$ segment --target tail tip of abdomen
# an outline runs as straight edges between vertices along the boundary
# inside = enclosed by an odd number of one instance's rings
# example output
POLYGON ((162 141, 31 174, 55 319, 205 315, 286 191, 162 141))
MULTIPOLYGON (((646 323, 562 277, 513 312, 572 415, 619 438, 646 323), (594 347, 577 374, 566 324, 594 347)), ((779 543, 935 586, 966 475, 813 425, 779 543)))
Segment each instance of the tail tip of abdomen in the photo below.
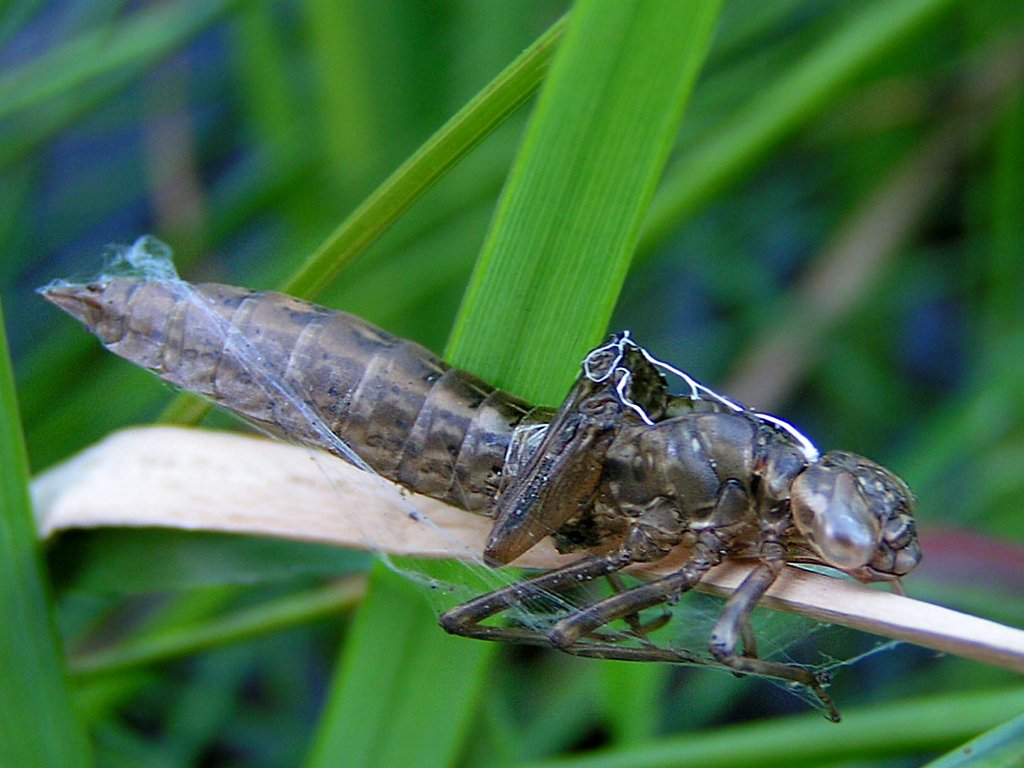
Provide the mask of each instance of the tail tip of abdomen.
POLYGON ((81 284, 52 283, 37 290, 43 297, 91 329, 102 319, 104 314, 103 297, 105 286, 99 283, 81 284))

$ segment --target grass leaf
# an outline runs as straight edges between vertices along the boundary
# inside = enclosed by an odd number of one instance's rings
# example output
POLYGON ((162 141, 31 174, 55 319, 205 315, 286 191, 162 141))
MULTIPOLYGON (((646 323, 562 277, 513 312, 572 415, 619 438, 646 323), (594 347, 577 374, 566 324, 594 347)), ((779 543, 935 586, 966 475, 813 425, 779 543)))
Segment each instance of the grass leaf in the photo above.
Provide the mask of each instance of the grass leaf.
POLYGON ((706 768, 710 766, 754 766, 829 765, 867 755, 877 762, 884 756, 895 757, 951 747, 961 740, 1004 721, 1007 714, 1024 708, 1024 688, 964 693, 902 701, 861 711, 850 709, 839 727, 812 714, 721 728, 689 736, 662 739, 634 749, 601 752, 550 762, 531 763, 523 768, 630 768, 706 768))
POLYGON ((186 2, 158 6, 137 13, 131 19, 85 33, 0 78, 0 118, 35 109, 44 101, 60 98, 100 78, 130 67, 140 71, 178 48, 188 39, 207 26, 236 4, 237 0, 217 0, 213 2, 186 2))
POLYGON ((0 605, 0 764, 6 767, 81 766, 91 765, 91 749, 84 730, 73 709, 66 679, 62 648, 59 642, 44 578, 28 490, 28 465, 0 308, 0 495, 0 605))
POLYGON ((561 37, 564 20, 553 25, 447 122, 397 169, 344 220, 282 288, 284 292, 304 298, 314 298, 348 264, 368 247, 448 171, 531 97, 546 72, 549 59, 561 37))
POLYGON ((665 182, 652 204, 639 249, 644 254, 650 253, 689 216, 768 154, 777 143, 819 113, 861 72, 904 38, 917 31, 934 16, 952 4, 951 0, 907 0, 898 4, 881 0, 868 6, 857 6, 856 13, 818 46, 803 56, 791 68, 774 79, 741 109, 731 115, 712 135, 681 154, 673 163, 666 176, 665 182))
POLYGON ((444 766, 453 763, 469 722, 474 698, 484 680, 483 671, 495 648, 445 635, 438 627, 433 610, 415 585, 379 561, 372 570, 370 594, 359 612, 336 675, 308 765, 318 767, 399 765, 444 766))
POLYGON ((585 352, 604 334, 635 246, 636 236, 673 141, 687 99, 705 57, 719 7, 718 2, 581 2, 575 8, 567 35, 543 91, 463 303, 448 348, 448 359, 530 399, 550 404, 558 400, 585 352))

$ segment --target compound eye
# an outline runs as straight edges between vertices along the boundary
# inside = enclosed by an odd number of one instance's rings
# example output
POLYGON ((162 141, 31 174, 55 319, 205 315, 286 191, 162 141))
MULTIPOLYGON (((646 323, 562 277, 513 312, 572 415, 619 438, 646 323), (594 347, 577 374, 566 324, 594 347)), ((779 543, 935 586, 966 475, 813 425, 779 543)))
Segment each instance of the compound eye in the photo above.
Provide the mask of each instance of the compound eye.
POLYGON ((855 477, 848 471, 815 465, 810 467, 794 481, 791 502, 795 522, 798 528, 829 565, 845 571, 855 570, 870 563, 878 550, 881 532, 879 522, 865 501, 855 477))

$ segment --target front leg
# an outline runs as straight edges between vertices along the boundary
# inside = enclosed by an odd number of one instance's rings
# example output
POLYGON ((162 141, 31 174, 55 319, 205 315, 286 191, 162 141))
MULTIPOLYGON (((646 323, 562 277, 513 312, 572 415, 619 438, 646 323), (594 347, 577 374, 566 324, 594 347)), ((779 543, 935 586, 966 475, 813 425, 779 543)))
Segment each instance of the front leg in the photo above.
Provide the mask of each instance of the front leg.
POLYGON ((750 626, 750 619, 753 609, 778 576, 785 564, 783 559, 785 552, 781 544, 771 544, 766 547, 768 554, 747 576, 728 600, 711 635, 710 651, 716 660, 739 673, 750 673, 792 681, 805 686, 812 690, 824 706, 828 718, 834 722, 840 722, 840 713, 824 689, 823 680, 808 669, 756 658, 756 651, 750 626), (741 656, 737 650, 742 639, 745 653, 741 656))

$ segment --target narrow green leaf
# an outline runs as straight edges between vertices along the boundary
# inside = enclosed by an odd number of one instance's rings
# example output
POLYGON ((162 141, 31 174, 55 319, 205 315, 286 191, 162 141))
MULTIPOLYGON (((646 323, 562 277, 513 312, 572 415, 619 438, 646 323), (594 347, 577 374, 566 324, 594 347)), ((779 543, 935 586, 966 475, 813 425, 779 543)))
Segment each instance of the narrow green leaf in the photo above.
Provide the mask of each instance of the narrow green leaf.
POLYGON ((4 140, 0 147, 0 172, 9 172, 30 162, 31 153, 54 139, 58 134, 119 90, 130 78, 116 75, 104 81, 102 85, 84 89, 56 102, 48 103, 4 126, 4 140))
MULTIPOLYGON (((132 671, 121 671, 115 674, 97 675, 75 681, 74 697, 77 707, 90 725, 102 723, 120 706, 145 690, 159 674, 143 666, 148 663, 177 658, 169 644, 158 639, 171 636, 185 628, 197 628, 226 612, 241 597, 242 589, 235 586, 223 586, 189 591, 169 596, 160 606, 160 610, 144 618, 118 648, 138 659, 132 671), (146 648, 154 649, 154 653, 148 655, 131 649, 146 648)), ((101 735, 97 732, 97 750, 100 751, 101 735)))
POLYGON ((603 705, 611 733, 612 743, 618 745, 638 744, 650 739, 658 732, 662 720, 656 714, 663 699, 669 676, 673 671, 668 665, 638 664, 627 662, 607 662, 602 669, 604 686, 603 705))
POLYGON ((580 358, 604 334, 633 251, 639 227, 660 175, 690 91, 706 55, 720 4, 715 0, 679 2, 671 0, 606 3, 584 0, 575 7, 567 34, 539 100, 518 161, 507 185, 463 304, 448 349, 448 358, 527 398, 553 404, 560 397, 580 358))
POLYGON ((361 3, 350 0, 305 0, 304 5, 310 44, 309 49, 318 87, 315 101, 320 120, 322 142, 333 179, 343 181, 346 190, 365 178, 376 156, 374 119, 375 103, 372 79, 362 47, 367 38, 363 29, 366 21, 361 3))
POLYGON ((0 307, 0 493, 0 666, 0 764, 6 767, 85 766, 92 762, 90 745, 74 711, 66 681, 63 657, 48 599, 28 491, 28 466, 0 307))
POLYGON ((678 230, 680 222, 710 200, 756 162, 765 158, 776 144, 820 112, 862 71, 905 37, 919 29, 935 15, 952 4, 952 0, 906 0, 896 3, 880 0, 869 6, 856 6, 856 14, 834 34, 804 56, 787 72, 775 78, 748 103, 738 110, 705 141, 682 153, 673 163, 658 194, 652 204, 639 247, 641 254, 649 254, 672 233, 678 230))
POLYGON ((211 619, 205 616, 194 625, 172 625, 149 632, 114 647, 75 658, 72 665, 72 673, 79 679, 92 678, 173 660, 302 624, 331 615, 337 615, 352 607, 363 595, 363 578, 338 582, 264 603, 211 619))
POLYGON ((58 98, 99 78, 129 67, 140 71, 173 51, 232 7, 239 0, 218 0, 211 2, 193 0, 167 5, 158 5, 108 27, 91 30, 7 74, 0 78, 0 119, 36 107, 43 101, 58 98))
POLYGON ((443 766, 452 764, 469 723, 470 705, 484 677, 480 673, 494 648, 447 636, 439 629, 433 610, 415 585, 378 562, 372 573, 370 595, 358 614, 336 674, 308 764, 312 766, 375 766, 392 765, 443 766))
POLYGON ((349 263, 381 235, 415 202, 481 141, 491 133, 532 96, 546 72, 549 59, 560 39, 565 23, 562 19, 553 25, 458 112, 382 183, 324 242, 281 289, 287 293, 306 298, 315 297, 349 263))
POLYGON ((282 32, 276 22, 272 5, 250 4, 238 10, 231 20, 235 55, 238 60, 238 80, 261 147, 265 147, 280 162, 289 160, 292 153, 304 151, 305 146, 298 118, 298 101, 287 77, 288 61, 282 32))
POLYGON ((1020 279, 1020 248, 1024 238, 1024 90, 1018 89, 1008 101, 996 138, 993 178, 990 190, 986 190, 985 202, 990 204, 991 222, 984 222, 992 229, 992 245, 987 260, 989 273, 986 277, 987 289, 991 292, 989 321, 993 336, 1000 338, 1010 334, 1019 327, 1017 318, 1023 294, 1020 279))
POLYGON ((928 764, 927 768, 1011 768, 1024 764, 1024 713, 957 748, 945 756, 928 764))
POLYGON ((61 535, 48 554, 58 590, 99 595, 123 595, 190 590, 209 586, 271 584, 317 577, 337 576, 366 570, 372 561, 371 554, 312 542, 301 542, 267 537, 165 529, 104 528, 61 535), (143 570, 137 567, 142 561, 148 564, 143 570))
MULTIPOLYGON (((561 37, 565 23, 564 18, 554 24, 457 113, 397 169, 334 230, 317 250, 281 288, 282 292, 312 300, 329 285, 341 271, 373 243, 406 211, 466 155, 532 96, 546 72, 549 60, 561 37)), ((183 392, 161 414, 160 420, 169 423, 197 423, 209 409, 209 404, 183 392)))
POLYGON ((664 739, 631 749, 609 750, 552 762, 529 763, 528 768, 611 768, 701 768, 757 766, 828 765, 840 761, 867 760, 921 754, 949 747, 1005 720, 1007 713, 1020 711, 1024 704, 1024 688, 922 698, 846 712, 842 723, 837 726, 816 715, 804 715, 703 731, 696 735, 664 739))

